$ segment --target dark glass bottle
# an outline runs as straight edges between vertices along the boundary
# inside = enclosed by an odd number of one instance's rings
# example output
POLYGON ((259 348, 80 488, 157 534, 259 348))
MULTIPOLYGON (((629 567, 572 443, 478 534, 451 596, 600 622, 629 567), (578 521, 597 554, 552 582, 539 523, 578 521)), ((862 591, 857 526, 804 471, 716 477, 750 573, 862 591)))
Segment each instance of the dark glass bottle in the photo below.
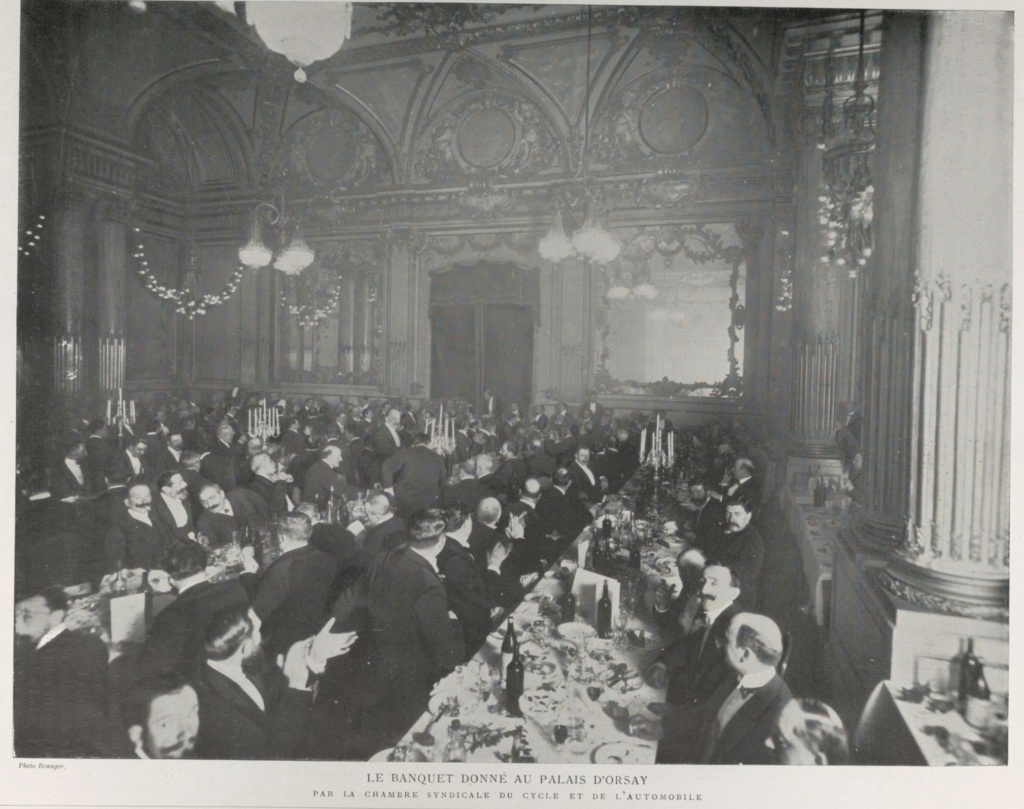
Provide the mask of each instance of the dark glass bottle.
POLYGON ((119 561, 115 579, 113 583, 112 590, 114 596, 122 596, 128 593, 127 581, 124 574, 124 570, 121 563, 119 561))
POLYGON ((506 670, 506 709, 510 716, 521 716, 519 700, 524 690, 524 669, 518 645, 513 650, 512 658, 506 670))
POLYGON ((988 726, 991 707, 991 692, 985 676, 983 663, 978 661, 971 679, 967 685, 967 695, 964 718, 971 725, 976 728, 983 729, 988 726))
POLYGON ((512 659, 513 652, 517 645, 517 640, 515 636, 513 621, 509 618, 506 631, 501 648, 502 670, 504 673, 512 659))
POLYGON ((634 537, 630 550, 629 561, 629 567, 633 570, 640 570, 641 568, 642 556, 640 548, 640 543, 638 538, 634 537))
POLYGON ((601 598, 597 604, 597 632, 599 637, 605 639, 612 637, 612 606, 608 588, 607 580, 603 586, 603 593, 601 598))
POLYGON ((816 483, 813 495, 813 507, 820 508, 824 506, 825 494, 825 490, 820 477, 816 480, 816 483))
POLYGON ((143 573, 140 591, 144 594, 145 598, 144 607, 144 618, 146 626, 150 624, 152 617, 153 602, 154 592, 152 586, 149 581, 149 570, 144 570, 143 573))
POLYGON ((977 671, 981 665, 974 653, 974 645, 973 638, 968 638, 966 642, 966 650, 960 655, 958 690, 957 698, 960 715, 966 715, 967 701, 971 690, 971 686, 977 675, 977 671))
POLYGON ((576 615, 577 599, 570 588, 562 597, 560 602, 561 612, 561 622, 566 623, 572 622, 576 620, 576 615))

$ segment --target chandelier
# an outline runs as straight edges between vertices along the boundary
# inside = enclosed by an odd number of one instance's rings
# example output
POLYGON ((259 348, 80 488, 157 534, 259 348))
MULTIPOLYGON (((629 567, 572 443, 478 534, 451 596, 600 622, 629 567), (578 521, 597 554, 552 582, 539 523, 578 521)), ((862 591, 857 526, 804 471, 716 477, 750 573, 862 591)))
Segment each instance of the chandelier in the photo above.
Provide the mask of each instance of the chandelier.
POLYGON ((279 208, 267 202, 261 202, 254 208, 252 229, 249 242, 239 249, 239 259, 242 264, 252 269, 258 269, 273 264, 274 268, 289 275, 297 275, 311 265, 315 258, 315 253, 309 246, 304 237, 300 223, 291 221, 283 212, 283 206, 279 208), (261 222, 264 216, 269 226, 278 228, 280 234, 279 241, 283 245, 276 254, 264 243, 261 222))
POLYGON ((304 68, 317 61, 326 59, 336 53, 351 36, 352 3, 342 2, 256 2, 250 0, 245 5, 245 19, 254 26, 257 33, 269 50, 283 55, 297 68, 293 77, 301 83, 308 79, 304 68))
POLYGON ((583 145, 578 183, 578 191, 584 205, 585 214, 579 227, 570 238, 565 227, 562 209, 565 199, 559 199, 556 205, 552 226, 538 244, 538 250, 542 258, 556 262, 575 255, 600 265, 605 265, 616 259, 621 251, 621 245, 604 225, 604 211, 595 188, 590 185, 586 175, 589 156, 589 126, 591 74, 592 6, 587 7, 587 81, 584 104, 583 145))

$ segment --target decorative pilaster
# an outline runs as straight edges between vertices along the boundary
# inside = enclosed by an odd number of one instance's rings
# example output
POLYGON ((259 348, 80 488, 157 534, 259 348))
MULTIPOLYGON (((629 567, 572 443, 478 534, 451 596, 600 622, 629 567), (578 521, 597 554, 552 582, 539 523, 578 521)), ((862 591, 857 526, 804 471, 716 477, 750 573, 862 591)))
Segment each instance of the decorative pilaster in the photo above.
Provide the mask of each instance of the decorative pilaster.
POLYGON ((93 194, 83 189, 68 187, 58 196, 55 206, 53 235, 54 241, 53 291, 54 297, 52 332, 53 379, 55 392, 62 394, 76 394, 84 390, 83 332, 85 328, 86 269, 89 211, 94 201, 93 194))
POLYGON ((127 371, 127 348, 125 340, 125 287, 128 255, 127 242, 129 213, 127 200, 112 194, 101 200, 97 213, 97 234, 96 331, 98 344, 97 385, 103 393, 125 387, 127 371))

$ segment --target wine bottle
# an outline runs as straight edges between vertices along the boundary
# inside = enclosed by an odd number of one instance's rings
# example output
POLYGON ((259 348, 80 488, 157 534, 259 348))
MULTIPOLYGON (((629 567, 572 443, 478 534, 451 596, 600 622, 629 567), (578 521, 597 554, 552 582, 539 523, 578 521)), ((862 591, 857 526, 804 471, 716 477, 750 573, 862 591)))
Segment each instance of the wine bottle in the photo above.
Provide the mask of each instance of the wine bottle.
POLYGON ((603 594, 597 605, 597 632, 599 637, 603 639, 607 639, 612 637, 612 606, 608 588, 607 580, 603 585, 603 594))
POLYGON ((124 574, 124 570, 119 563, 119 564, 115 579, 113 583, 112 590, 114 596, 122 596, 128 593, 128 589, 127 582, 124 574))
POLYGON ((964 717, 968 724, 982 730, 988 726, 991 707, 991 693, 985 676, 983 663, 978 661, 974 674, 968 684, 965 714, 964 717))
POLYGON ((506 631, 501 648, 502 672, 505 672, 512 659, 514 649, 517 645, 514 629, 513 620, 509 618, 506 631))
POLYGON ((576 620, 576 615, 577 599, 570 588, 563 596, 560 603, 561 611, 561 623, 567 623, 572 622, 576 620))
POLYGON ((143 571, 142 581, 140 590, 144 595, 144 620, 147 627, 151 623, 152 617, 153 602, 154 592, 149 580, 150 571, 148 569, 143 571))
POLYGON ((602 525, 602 536, 607 540, 612 536, 613 532, 613 524, 611 518, 606 516, 603 520, 602 525))
POLYGON ((524 668, 517 644, 513 651, 512 658, 506 670, 506 709, 510 716, 517 717, 522 715, 519 705, 519 699, 522 695, 524 690, 524 668))
POLYGON ((629 567, 633 570, 640 570, 641 568, 642 557, 640 549, 640 544, 638 539, 634 537, 630 550, 629 561, 629 567))
POLYGON ((974 645, 973 638, 968 638, 966 644, 966 651, 961 655, 958 685, 958 707, 960 714, 966 717, 967 702, 973 683, 977 676, 977 672, 981 665, 979 660, 974 654, 974 645))

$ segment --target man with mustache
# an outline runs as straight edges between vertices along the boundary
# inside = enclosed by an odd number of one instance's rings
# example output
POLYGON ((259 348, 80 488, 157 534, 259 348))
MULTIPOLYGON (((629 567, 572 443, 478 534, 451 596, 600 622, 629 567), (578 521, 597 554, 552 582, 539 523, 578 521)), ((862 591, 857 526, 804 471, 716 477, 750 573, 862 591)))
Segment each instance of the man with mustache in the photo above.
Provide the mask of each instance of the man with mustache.
POLYGON ((199 701, 195 690, 181 675, 169 674, 162 677, 144 678, 132 686, 125 700, 124 714, 131 754, 139 759, 179 759, 191 757, 199 728, 199 701))
POLYGON ((751 524, 754 508, 750 500, 742 496, 735 496, 725 499, 725 531, 712 542, 706 543, 702 548, 707 558, 717 560, 728 566, 743 582, 743 593, 739 603, 747 609, 755 609, 759 602, 759 584, 764 564, 765 552, 763 541, 757 529, 751 524))
MULTIPOLYGON (((668 686, 666 701, 671 705, 690 707, 707 699, 730 675, 731 671, 721 642, 732 618, 739 610, 736 603, 741 591, 739 578, 728 567, 713 561, 704 567, 697 596, 699 606, 686 634, 665 649, 648 670, 648 681, 656 688, 668 686)), ((655 610, 667 612, 668 606, 661 603, 656 593, 655 610)))

